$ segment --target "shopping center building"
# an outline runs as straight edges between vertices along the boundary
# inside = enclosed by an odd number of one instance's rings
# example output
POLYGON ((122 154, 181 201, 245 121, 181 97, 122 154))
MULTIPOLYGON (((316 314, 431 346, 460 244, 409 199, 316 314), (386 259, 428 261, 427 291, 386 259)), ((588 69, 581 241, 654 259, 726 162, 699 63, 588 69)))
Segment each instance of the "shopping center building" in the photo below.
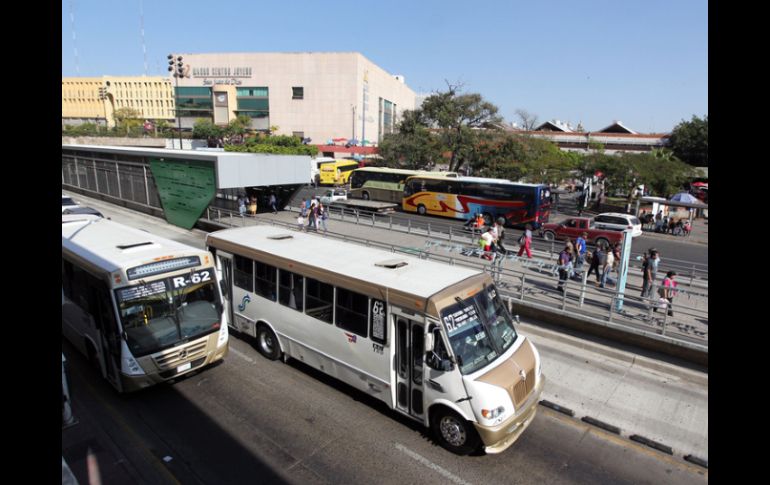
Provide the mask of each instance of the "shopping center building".
POLYGON ((385 134, 393 132, 404 110, 416 109, 416 93, 405 84, 404 76, 392 75, 357 52, 302 52, 298 53, 174 53, 174 63, 182 56, 183 76, 171 79, 178 84, 177 101, 182 128, 190 128, 200 118, 209 119, 221 126, 241 115, 250 116, 254 130, 273 130, 274 134, 298 136, 313 144, 324 144, 333 139, 345 139, 360 143, 366 139, 368 145, 378 143, 385 134))

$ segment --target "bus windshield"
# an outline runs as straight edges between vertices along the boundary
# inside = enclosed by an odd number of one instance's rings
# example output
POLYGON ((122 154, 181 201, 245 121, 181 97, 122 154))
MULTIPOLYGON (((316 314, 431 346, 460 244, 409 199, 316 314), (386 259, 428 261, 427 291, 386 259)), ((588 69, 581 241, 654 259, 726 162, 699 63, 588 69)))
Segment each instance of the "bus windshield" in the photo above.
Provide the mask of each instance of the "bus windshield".
POLYGON ((508 350, 515 341, 517 337, 511 317, 498 296, 494 285, 490 285, 480 292, 464 300, 458 298, 458 302, 442 310, 441 315, 447 330, 448 337, 462 375, 473 373, 489 364, 508 350))
POLYGON ((122 323, 130 350, 136 356, 142 356, 218 330, 220 326, 221 304, 215 282, 215 273, 212 267, 180 276, 176 276, 123 288, 115 290, 122 323))

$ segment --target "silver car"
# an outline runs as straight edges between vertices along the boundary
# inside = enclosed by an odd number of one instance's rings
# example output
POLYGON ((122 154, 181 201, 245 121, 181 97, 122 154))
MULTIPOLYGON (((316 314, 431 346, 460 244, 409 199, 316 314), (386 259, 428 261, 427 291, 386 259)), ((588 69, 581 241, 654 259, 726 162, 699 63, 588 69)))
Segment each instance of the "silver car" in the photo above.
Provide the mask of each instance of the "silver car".
POLYGON ((640 220, 634 215, 621 213, 601 213, 594 218, 595 228, 600 229, 622 231, 626 229, 631 229, 633 238, 642 235, 642 225, 640 220))

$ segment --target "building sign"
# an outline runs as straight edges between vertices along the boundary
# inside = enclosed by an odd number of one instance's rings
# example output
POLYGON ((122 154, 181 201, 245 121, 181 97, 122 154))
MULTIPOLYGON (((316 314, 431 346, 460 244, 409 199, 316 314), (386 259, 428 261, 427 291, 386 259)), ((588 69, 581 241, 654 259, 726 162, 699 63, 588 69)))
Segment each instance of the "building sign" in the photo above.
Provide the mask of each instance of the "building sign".
POLYGON ((230 77, 234 78, 241 77, 252 77, 252 67, 192 67, 192 77, 230 77))
POLYGON ((220 85, 240 85, 244 82, 238 79, 233 78, 229 79, 203 79, 203 86, 220 85))

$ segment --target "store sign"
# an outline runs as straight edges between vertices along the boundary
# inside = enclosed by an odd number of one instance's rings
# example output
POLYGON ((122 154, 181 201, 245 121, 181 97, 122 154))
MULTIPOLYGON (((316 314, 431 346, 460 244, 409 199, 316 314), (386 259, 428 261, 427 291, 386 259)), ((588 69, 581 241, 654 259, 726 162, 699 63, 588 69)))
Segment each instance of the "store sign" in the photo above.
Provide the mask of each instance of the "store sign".
POLYGON ((192 77, 223 77, 221 78, 230 77, 234 78, 237 77, 252 77, 252 67, 192 67, 192 77))

